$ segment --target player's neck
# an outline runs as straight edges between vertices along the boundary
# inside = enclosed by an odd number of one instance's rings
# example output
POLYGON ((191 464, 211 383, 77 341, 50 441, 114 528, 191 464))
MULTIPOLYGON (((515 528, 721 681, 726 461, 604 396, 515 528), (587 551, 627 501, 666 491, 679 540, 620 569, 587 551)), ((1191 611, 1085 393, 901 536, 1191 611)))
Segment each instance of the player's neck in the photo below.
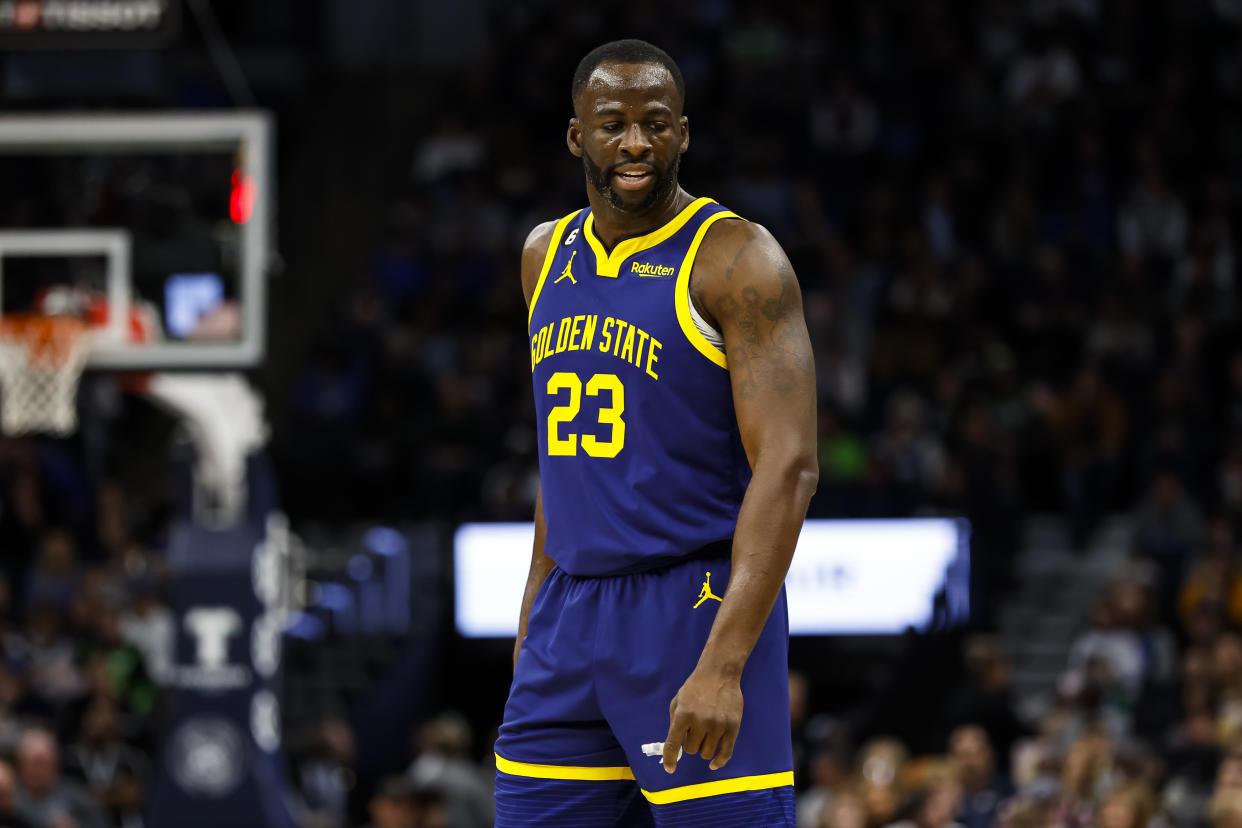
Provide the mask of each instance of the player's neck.
POLYGON ((594 231, 596 236, 605 247, 611 250, 620 240, 645 234, 669 222, 682 210, 695 199, 678 186, 670 193, 669 197, 639 213, 624 212, 616 209, 592 187, 587 187, 588 200, 594 217, 594 231))

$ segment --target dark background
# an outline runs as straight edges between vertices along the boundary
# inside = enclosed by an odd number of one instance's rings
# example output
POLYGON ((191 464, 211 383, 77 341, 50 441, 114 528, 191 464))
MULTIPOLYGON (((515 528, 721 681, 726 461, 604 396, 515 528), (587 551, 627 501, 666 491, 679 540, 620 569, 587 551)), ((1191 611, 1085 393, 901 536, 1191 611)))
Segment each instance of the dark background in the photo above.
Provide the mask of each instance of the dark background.
MULTIPOLYGON (((531 226, 582 206, 582 171, 564 148, 570 74, 582 54, 607 39, 642 36, 666 49, 684 70, 693 142, 682 166, 682 185, 769 227, 788 252, 801 280, 819 380, 821 485, 810 509, 814 517, 965 515, 973 524, 972 620, 968 628, 880 640, 798 639, 790 653, 808 702, 794 724, 809 825, 819 798, 864 799, 877 826, 942 788, 969 806, 984 788, 1009 798, 1008 782, 978 783, 968 757, 942 761, 953 726, 980 721, 1005 769, 1020 736, 1037 760, 1013 765, 1014 819, 1091 820, 1105 802, 1126 800, 1140 817, 1159 803, 1172 824, 1196 824, 1210 809, 1240 808, 1227 773, 1242 705, 1242 591, 1238 591, 1235 531, 1242 514, 1242 343, 1238 340, 1235 238, 1242 198, 1242 7, 1230 0, 992 0, 945 2, 440 3, 433 2, 187 2, 175 37, 152 49, 6 50, 0 60, 0 98, 5 111, 264 107, 274 113, 277 139, 277 228, 267 361, 253 373, 273 421, 272 453, 285 508, 309 545, 312 579, 343 583, 370 527, 397 527, 415 560, 412 623, 406 632, 321 628, 295 634, 288 645, 286 733, 304 797, 331 825, 335 807, 308 770, 327 768, 360 825, 374 785, 421 756, 485 765, 509 677, 509 643, 461 642, 450 631, 448 535, 459 520, 528 520, 538 479, 517 253, 531 226), (862 770, 878 735, 893 735, 919 762, 894 761, 889 783, 862 770)), ((77 671, 104 635, 73 608, 92 595, 125 614, 143 589, 159 594, 170 504, 161 449, 174 427, 138 398, 109 396, 111 377, 87 377, 83 432, 70 440, 3 439, 0 543, 11 596, 5 622, 13 641, 43 641, 33 609, 53 611, 77 671), (57 562, 50 536, 69 538, 71 563, 57 562)), ((61 698, 34 679, 0 707, 0 722, 48 714, 66 745, 76 740, 84 689, 61 698)), ((417 809, 431 826, 447 789, 450 819, 465 819, 453 783, 428 781, 423 766, 417 809)), ((149 752, 158 741, 158 708, 124 710, 129 743, 149 752)), ((28 194, 0 182, 0 219, 7 228, 32 223, 28 194)))

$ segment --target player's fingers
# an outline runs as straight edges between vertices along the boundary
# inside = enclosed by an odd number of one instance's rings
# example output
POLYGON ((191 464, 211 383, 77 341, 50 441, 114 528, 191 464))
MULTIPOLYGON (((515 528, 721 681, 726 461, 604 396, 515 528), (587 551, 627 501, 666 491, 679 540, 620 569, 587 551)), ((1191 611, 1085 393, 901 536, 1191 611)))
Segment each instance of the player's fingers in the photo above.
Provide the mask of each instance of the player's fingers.
POLYGON ((683 743, 687 728, 685 720, 680 717, 674 716, 671 722, 669 731, 664 744, 663 755, 662 759, 664 768, 670 774, 675 771, 679 753, 683 743))
POLYGON ((683 747, 686 754, 691 754, 698 753, 705 738, 708 734, 708 731, 700 721, 695 721, 690 724, 685 738, 683 747))
POLYGON ((710 762, 709 767, 712 770, 719 770, 731 759, 733 752, 737 735, 737 729, 732 727, 726 730, 721 740, 720 746, 714 757, 710 762))
POLYGON ((703 740, 698 753, 705 760, 711 760, 717 752, 720 741, 726 731, 723 727, 717 726, 709 730, 706 736, 703 740))

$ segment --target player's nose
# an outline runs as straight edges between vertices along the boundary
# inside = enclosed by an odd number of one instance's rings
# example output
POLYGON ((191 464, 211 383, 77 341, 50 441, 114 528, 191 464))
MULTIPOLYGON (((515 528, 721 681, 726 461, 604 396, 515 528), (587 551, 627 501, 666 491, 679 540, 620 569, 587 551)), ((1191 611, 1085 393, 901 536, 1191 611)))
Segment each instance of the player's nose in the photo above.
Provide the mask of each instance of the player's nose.
POLYGON ((640 124, 635 123, 626 128, 622 136, 619 148, 622 153, 635 158, 644 156, 651 148, 651 143, 640 124))

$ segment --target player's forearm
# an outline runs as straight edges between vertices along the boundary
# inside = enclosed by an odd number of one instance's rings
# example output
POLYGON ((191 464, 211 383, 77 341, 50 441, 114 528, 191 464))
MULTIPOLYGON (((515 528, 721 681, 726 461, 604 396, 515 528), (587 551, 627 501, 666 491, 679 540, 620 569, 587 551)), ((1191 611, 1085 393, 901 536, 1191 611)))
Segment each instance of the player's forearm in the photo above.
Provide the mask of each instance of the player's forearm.
POLYGON ((537 497, 534 516, 534 538, 531 563, 521 605, 518 628, 514 650, 514 660, 515 666, 522 642, 527 632, 529 617, 534 600, 543 582, 556 563, 544 553, 546 526, 543 512, 541 490, 537 497))
POLYGON ((521 605, 517 642, 519 648, 522 640, 526 635, 531 607, 540 587, 556 563, 538 548, 533 551, 531 563, 521 605))
POLYGON ((734 537, 730 580, 699 662, 700 667, 739 676, 764 626, 783 585, 809 503, 817 485, 818 471, 813 459, 801 456, 789 456, 765 463, 761 460, 756 463, 753 476, 740 509, 734 537))

